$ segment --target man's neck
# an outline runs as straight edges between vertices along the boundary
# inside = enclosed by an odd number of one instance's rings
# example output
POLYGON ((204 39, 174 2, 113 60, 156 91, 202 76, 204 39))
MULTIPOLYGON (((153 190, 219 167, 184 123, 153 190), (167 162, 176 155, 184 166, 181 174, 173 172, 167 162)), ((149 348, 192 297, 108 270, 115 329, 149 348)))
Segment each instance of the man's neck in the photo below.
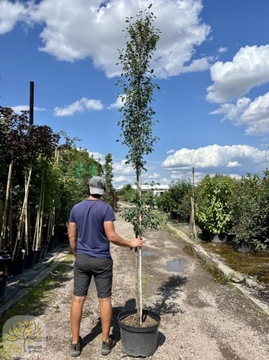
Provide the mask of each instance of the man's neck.
POLYGON ((89 195, 88 200, 98 200, 101 198, 99 196, 89 195))

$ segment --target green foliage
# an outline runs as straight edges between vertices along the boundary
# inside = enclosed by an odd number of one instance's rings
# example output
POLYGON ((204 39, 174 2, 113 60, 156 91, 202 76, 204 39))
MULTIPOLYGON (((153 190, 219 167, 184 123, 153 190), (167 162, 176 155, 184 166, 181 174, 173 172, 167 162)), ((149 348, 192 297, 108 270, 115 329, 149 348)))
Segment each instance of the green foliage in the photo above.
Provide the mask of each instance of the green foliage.
POLYGON ((218 174, 213 177, 206 175, 197 187, 196 196, 196 215, 200 227, 208 231, 212 234, 220 234, 225 233, 231 228, 232 210, 230 200, 235 182, 235 180, 228 176, 218 174))
MULTIPOLYGON (((5 200, 3 220, 1 230, 1 248, 7 248, 11 251, 22 246, 28 247, 28 243, 31 239, 41 192, 41 182, 45 175, 49 183, 50 177, 46 173, 50 167, 53 160, 60 136, 52 131, 51 127, 43 126, 29 125, 28 116, 28 112, 22 112, 20 115, 15 113, 11 108, 6 108, 0 107, 0 133, 1 137, 0 146, 0 199, 5 200), (26 184, 29 179, 30 190, 26 192, 26 184), (7 224, 7 215, 13 220, 7 224), (8 169, 12 170, 8 180, 8 169), (29 228, 29 232, 25 230, 29 228)), ((44 218, 48 215, 49 209, 53 207, 55 196, 45 194, 44 203, 44 213, 41 214, 44 218)), ((47 186, 47 194, 49 194, 49 187, 47 186)))
POLYGON ((129 203, 133 202, 136 193, 135 188, 134 190, 130 184, 125 184, 118 192, 118 196, 119 200, 124 201, 129 203))
POLYGON ((17 193, 24 193, 24 177, 30 167, 34 170, 35 174, 42 172, 47 166, 50 161, 54 156, 55 148, 57 147, 59 139, 59 134, 54 133, 50 127, 46 126, 29 126, 27 111, 19 115, 14 112, 11 108, 6 108, 0 107, 0 133, 1 137, 0 148, 0 197, 4 193, 7 181, 7 177, 8 167, 11 161, 13 162, 13 175, 12 180, 13 186, 17 186, 17 193))
POLYGON ((151 106, 153 99, 153 90, 159 87, 153 82, 154 72, 149 66, 159 38, 159 30, 154 28, 153 23, 155 17, 150 9, 151 5, 145 10, 137 15, 136 21, 132 22, 132 18, 127 18, 126 39, 126 48, 121 51, 119 55, 119 62, 122 67, 122 73, 118 83, 123 89, 123 106, 120 110, 123 115, 119 125, 122 131, 121 135, 123 139, 122 143, 128 147, 128 152, 126 156, 127 162, 132 165, 136 172, 137 188, 135 200, 135 209, 128 211, 125 218, 133 224, 136 235, 141 236, 142 232, 153 223, 158 222, 158 220, 150 219, 154 214, 150 214, 149 208, 143 201, 141 194, 141 171, 146 170, 144 156, 152 152, 157 138, 153 136, 152 129, 154 112, 151 106))
POLYGON ((106 191, 103 197, 103 200, 107 203, 111 205, 114 210, 116 209, 117 203, 116 191, 113 188, 113 182, 112 184, 113 178, 113 171, 112 173, 113 167, 112 155, 113 154, 109 153, 105 156, 105 163, 103 166, 104 176, 106 184, 106 191))
MULTIPOLYGON (((126 38, 127 36, 126 48, 120 52, 119 59, 122 69, 121 77, 117 83, 122 86, 124 95, 122 96, 123 106, 120 110, 123 115, 119 124, 121 127, 123 140, 122 143, 127 146, 128 150, 126 157, 127 163, 132 165, 136 173, 136 181, 137 188, 135 200, 135 206, 126 212, 124 218, 133 224, 136 237, 140 237, 147 228, 159 225, 159 219, 143 201, 141 194, 141 174, 142 170, 146 170, 145 166, 146 162, 144 156, 151 153, 157 138, 153 136, 152 129, 154 112, 151 106, 153 99, 153 90, 159 87, 153 83, 153 70, 149 65, 159 39, 159 31, 154 29, 153 25, 154 15, 150 10, 151 4, 144 12, 140 12, 135 22, 127 18, 126 38)), ((137 291, 137 313, 139 318, 139 322, 142 323, 142 294, 137 291)), ((138 255, 137 267, 137 279, 138 289, 142 289, 141 282, 141 257, 138 255)), ((142 250, 138 249, 137 255, 142 250)))
POLYGON ((109 194, 110 193, 113 191, 113 183, 112 185, 113 179, 113 171, 112 173, 113 166, 112 155, 111 153, 107 153, 105 157, 105 163, 103 167, 105 181, 106 183, 106 190, 109 194))
POLYGON ((168 214, 171 218, 176 219, 180 222, 188 222, 190 213, 190 201, 192 194, 192 186, 190 182, 184 180, 180 180, 176 182, 173 182, 169 189, 156 198, 156 201, 158 208, 168 214))
POLYGON ((80 201, 87 196, 87 187, 89 178, 95 175, 102 175, 102 166, 90 155, 86 149, 77 148, 75 145, 66 146, 65 144, 58 148, 58 168, 61 186, 59 198, 60 198, 60 208, 58 212, 58 223, 66 223, 71 209, 74 204, 80 201))
POLYGON ((152 81, 154 77, 154 72, 149 65, 159 39, 159 31, 153 28, 153 24, 154 16, 149 7, 146 11, 139 13, 135 22, 133 23, 131 18, 126 20, 128 26, 125 31, 127 40, 125 49, 120 52, 119 59, 123 71, 121 77, 118 81, 118 85, 122 86, 124 95, 122 97, 124 106, 119 110, 124 114, 118 125, 121 126, 123 142, 129 149, 126 158, 128 163, 132 164, 136 171, 140 174, 141 169, 145 169, 146 161, 142 158, 153 151, 153 145, 158 139, 152 135, 153 116, 155 113, 150 105, 153 100, 153 93, 154 89, 159 87, 152 81))
POLYGON ((268 236, 269 236, 268 230, 269 218, 269 179, 266 177, 262 179, 257 175, 251 176, 249 175, 242 178, 237 184, 233 199, 233 223, 232 232, 236 235, 231 243, 237 248, 244 244, 249 246, 254 250, 262 250, 267 248, 269 244, 268 236))
POLYGON ((134 230, 137 237, 141 237, 147 229, 158 229, 161 223, 165 220, 165 216, 160 213, 149 206, 145 206, 144 202, 138 198, 133 202, 136 204, 123 212, 122 215, 125 220, 133 224, 134 230))

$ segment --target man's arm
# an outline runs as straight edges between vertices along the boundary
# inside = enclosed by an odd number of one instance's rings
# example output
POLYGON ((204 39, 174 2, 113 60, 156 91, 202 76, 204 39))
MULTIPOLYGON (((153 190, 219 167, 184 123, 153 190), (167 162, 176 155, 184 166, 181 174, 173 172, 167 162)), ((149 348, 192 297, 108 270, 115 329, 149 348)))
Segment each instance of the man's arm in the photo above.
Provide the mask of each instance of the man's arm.
POLYGON ((121 236, 116 233, 113 221, 105 221, 104 223, 104 227, 106 235, 109 241, 115 244, 116 245, 124 247, 128 247, 132 248, 141 247, 143 243, 142 239, 138 238, 135 238, 131 240, 127 240, 122 238, 121 236))
POLYGON ((69 222, 68 227, 68 236, 69 240, 70 248, 73 254, 76 256, 77 250, 77 232, 76 223, 72 222, 69 222))

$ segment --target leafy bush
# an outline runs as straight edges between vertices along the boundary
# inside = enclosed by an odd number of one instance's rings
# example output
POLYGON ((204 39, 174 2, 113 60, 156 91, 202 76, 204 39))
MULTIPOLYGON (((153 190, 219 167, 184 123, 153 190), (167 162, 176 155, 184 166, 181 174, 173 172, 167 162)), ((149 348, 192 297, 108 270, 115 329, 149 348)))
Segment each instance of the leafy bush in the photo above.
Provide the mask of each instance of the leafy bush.
POLYGON ((202 229, 207 231, 211 234, 217 235, 226 233, 230 230, 231 226, 232 217, 231 198, 236 181, 228 176, 218 174, 213 177, 206 175, 197 187, 196 195, 196 213, 198 224, 202 229))
POLYGON ((163 193, 158 197, 156 198, 156 202, 159 209, 168 214, 172 219, 176 219, 180 222, 188 222, 190 213, 190 200, 192 192, 192 186, 190 182, 183 180, 179 180, 178 182, 173 182, 167 191, 163 193))
POLYGON ((251 247, 254 250, 264 249, 268 247, 268 242, 269 200, 269 180, 266 176, 263 180, 257 175, 251 176, 249 175, 242 178, 237 184, 236 190, 233 197, 233 218, 232 216, 233 224, 232 231, 235 235, 232 241, 233 246, 237 248, 244 244, 251 247))
POLYGON ((125 184, 118 192, 118 196, 119 200, 124 201, 131 203, 134 200, 135 196, 135 191, 130 184, 125 184))

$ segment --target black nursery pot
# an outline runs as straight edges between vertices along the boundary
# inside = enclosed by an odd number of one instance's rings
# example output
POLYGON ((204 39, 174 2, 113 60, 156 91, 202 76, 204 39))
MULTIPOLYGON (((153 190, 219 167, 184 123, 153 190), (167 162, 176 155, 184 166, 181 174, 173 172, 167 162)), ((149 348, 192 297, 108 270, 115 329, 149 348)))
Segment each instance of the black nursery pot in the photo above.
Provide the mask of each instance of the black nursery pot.
POLYGON ((118 316, 119 323, 121 336, 122 350, 128 355, 134 357, 146 357, 152 355, 156 351, 157 347, 158 329, 160 322, 160 316, 152 311, 144 309, 141 316, 148 316, 156 320, 156 324, 149 327, 145 327, 133 326, 122 323, 122 320, 128 316, 137 313, 136 309, 122 311, 118 316))
POLYGON ((6 290, 7 280, 7 276, 3 275, 0 275, 0 300, 4 299, 5 294, 6 290))

